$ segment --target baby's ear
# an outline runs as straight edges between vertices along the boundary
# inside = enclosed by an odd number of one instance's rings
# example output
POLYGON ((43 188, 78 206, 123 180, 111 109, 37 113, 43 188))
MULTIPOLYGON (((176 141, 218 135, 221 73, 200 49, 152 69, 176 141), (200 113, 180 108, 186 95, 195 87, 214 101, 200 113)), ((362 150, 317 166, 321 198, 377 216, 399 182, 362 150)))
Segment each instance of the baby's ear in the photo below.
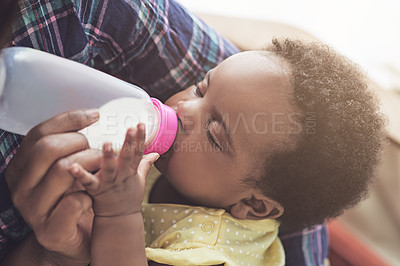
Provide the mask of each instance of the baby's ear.
POLYGON ((237 218, 242 219, 256 219, 277 218, 282 215, 284 210, 281 204, 276 201, 261 194, 257 195, 253 195, 250 199, 243 199, 233 205, 230 210, 231 215, 237 218))

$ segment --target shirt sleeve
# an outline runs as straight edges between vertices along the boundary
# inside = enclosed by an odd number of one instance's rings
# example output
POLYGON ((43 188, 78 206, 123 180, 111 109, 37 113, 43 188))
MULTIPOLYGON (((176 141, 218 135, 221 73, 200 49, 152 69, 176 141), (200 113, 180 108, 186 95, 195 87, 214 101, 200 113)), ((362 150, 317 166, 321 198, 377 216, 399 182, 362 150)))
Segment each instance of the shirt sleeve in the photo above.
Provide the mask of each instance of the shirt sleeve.
POLYGON ((9 190, 5 178, 5 171, 6 167, 22 140, 21 136, 7 132, 3 130, 0 130, 0 261, 1 261, 5 253, 11 249, 30 233, 31 230, 24 221, 17 210, 13 207, 9 190))
POLYGON ((281 232, 279 235, 285 250, 286 256, 286 266, 317 266, 324 265, 324 263, 327 259, 328 255, 328 232, 325 224, 320 225, 316 225, 298 232, 281 232))
POLYGON ((227 57, 237 52, 237 48, 211 28, 174 1, 166 0, 86 0, 64 1, 56 0, 47 2, 22 0, 20 4, 21 15, 14 27, 14 45, 31 47, 74 60, 106 72, 143 88, 152 96, 164 101, 175 93, 202 79, 206 72, 227 57))

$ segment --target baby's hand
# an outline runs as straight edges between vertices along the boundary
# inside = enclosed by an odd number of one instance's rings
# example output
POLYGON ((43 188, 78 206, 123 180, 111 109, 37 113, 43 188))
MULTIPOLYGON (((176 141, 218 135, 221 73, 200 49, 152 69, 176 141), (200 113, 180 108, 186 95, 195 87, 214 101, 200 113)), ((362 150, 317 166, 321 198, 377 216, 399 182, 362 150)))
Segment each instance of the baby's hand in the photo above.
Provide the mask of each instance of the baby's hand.
POLYGON ((77 163, 73 164, 70 170, 71 174, 77 178, 85 187, 87 191, 92 197, 94 201, 93 205, 93 209, 96 216, 110 217, 127 215, 140 212, 145 190, 145 178, 154 162, 158 159, 159 155, 155 153, 143 156, 145 136, 145 128, 143 124, 139 124, 136 129, 132 128, 128 129, 123 147, 116 158, 115 158, 111 143, 105 143, 103 147, 103 156, 101 170, 94 175, 90 173, 77 163))

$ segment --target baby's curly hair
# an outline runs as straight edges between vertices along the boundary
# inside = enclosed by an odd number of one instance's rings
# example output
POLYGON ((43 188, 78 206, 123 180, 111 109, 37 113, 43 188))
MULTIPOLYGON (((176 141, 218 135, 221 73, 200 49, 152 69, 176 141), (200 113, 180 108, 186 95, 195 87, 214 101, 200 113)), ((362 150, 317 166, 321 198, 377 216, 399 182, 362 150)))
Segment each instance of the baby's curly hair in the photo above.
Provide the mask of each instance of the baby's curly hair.
POLYGON ((366 77, 360 69, 348 59, 338 54, 327 46, 319 43, 287 39, 273 39, 272 44, 266 50, 283 59, 291 68, 291 83, 293 90, 293 101, 296 107, 301 110, 302 116, 299 120, 302 126, 302 134, 298 136, 296 149, 290 151, 276 152, 271 156, 265 166, 265 171, 257 186, 262 188, 263 193, 281 203, 285 210, 280 219, 283 230, 296 230, 323 222, 326 218, 338 216, 345 209, 353 206, 367 195, 368 186, 372 183, 376 167, 379 161, 384 141, 384 131, 385 119, 379 111, 377 99, 368 89, 366 77))

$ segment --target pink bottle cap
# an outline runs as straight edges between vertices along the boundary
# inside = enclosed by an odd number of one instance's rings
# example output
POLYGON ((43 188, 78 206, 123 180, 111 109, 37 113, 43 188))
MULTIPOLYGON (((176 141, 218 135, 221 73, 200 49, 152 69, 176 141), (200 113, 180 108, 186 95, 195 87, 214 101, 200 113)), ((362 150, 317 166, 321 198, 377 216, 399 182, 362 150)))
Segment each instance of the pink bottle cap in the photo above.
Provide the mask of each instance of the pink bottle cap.
POLYGON ((153 104, 159 115, 159 129, 155 138, 151 145, 145 149, 144 154, 147 154, 155 152, 161 155, 169 150, 173 143, 175 139, 177 133, 178 125, 178 121, 177 116, 174 110, 157 99, 151 98, 153 104))

